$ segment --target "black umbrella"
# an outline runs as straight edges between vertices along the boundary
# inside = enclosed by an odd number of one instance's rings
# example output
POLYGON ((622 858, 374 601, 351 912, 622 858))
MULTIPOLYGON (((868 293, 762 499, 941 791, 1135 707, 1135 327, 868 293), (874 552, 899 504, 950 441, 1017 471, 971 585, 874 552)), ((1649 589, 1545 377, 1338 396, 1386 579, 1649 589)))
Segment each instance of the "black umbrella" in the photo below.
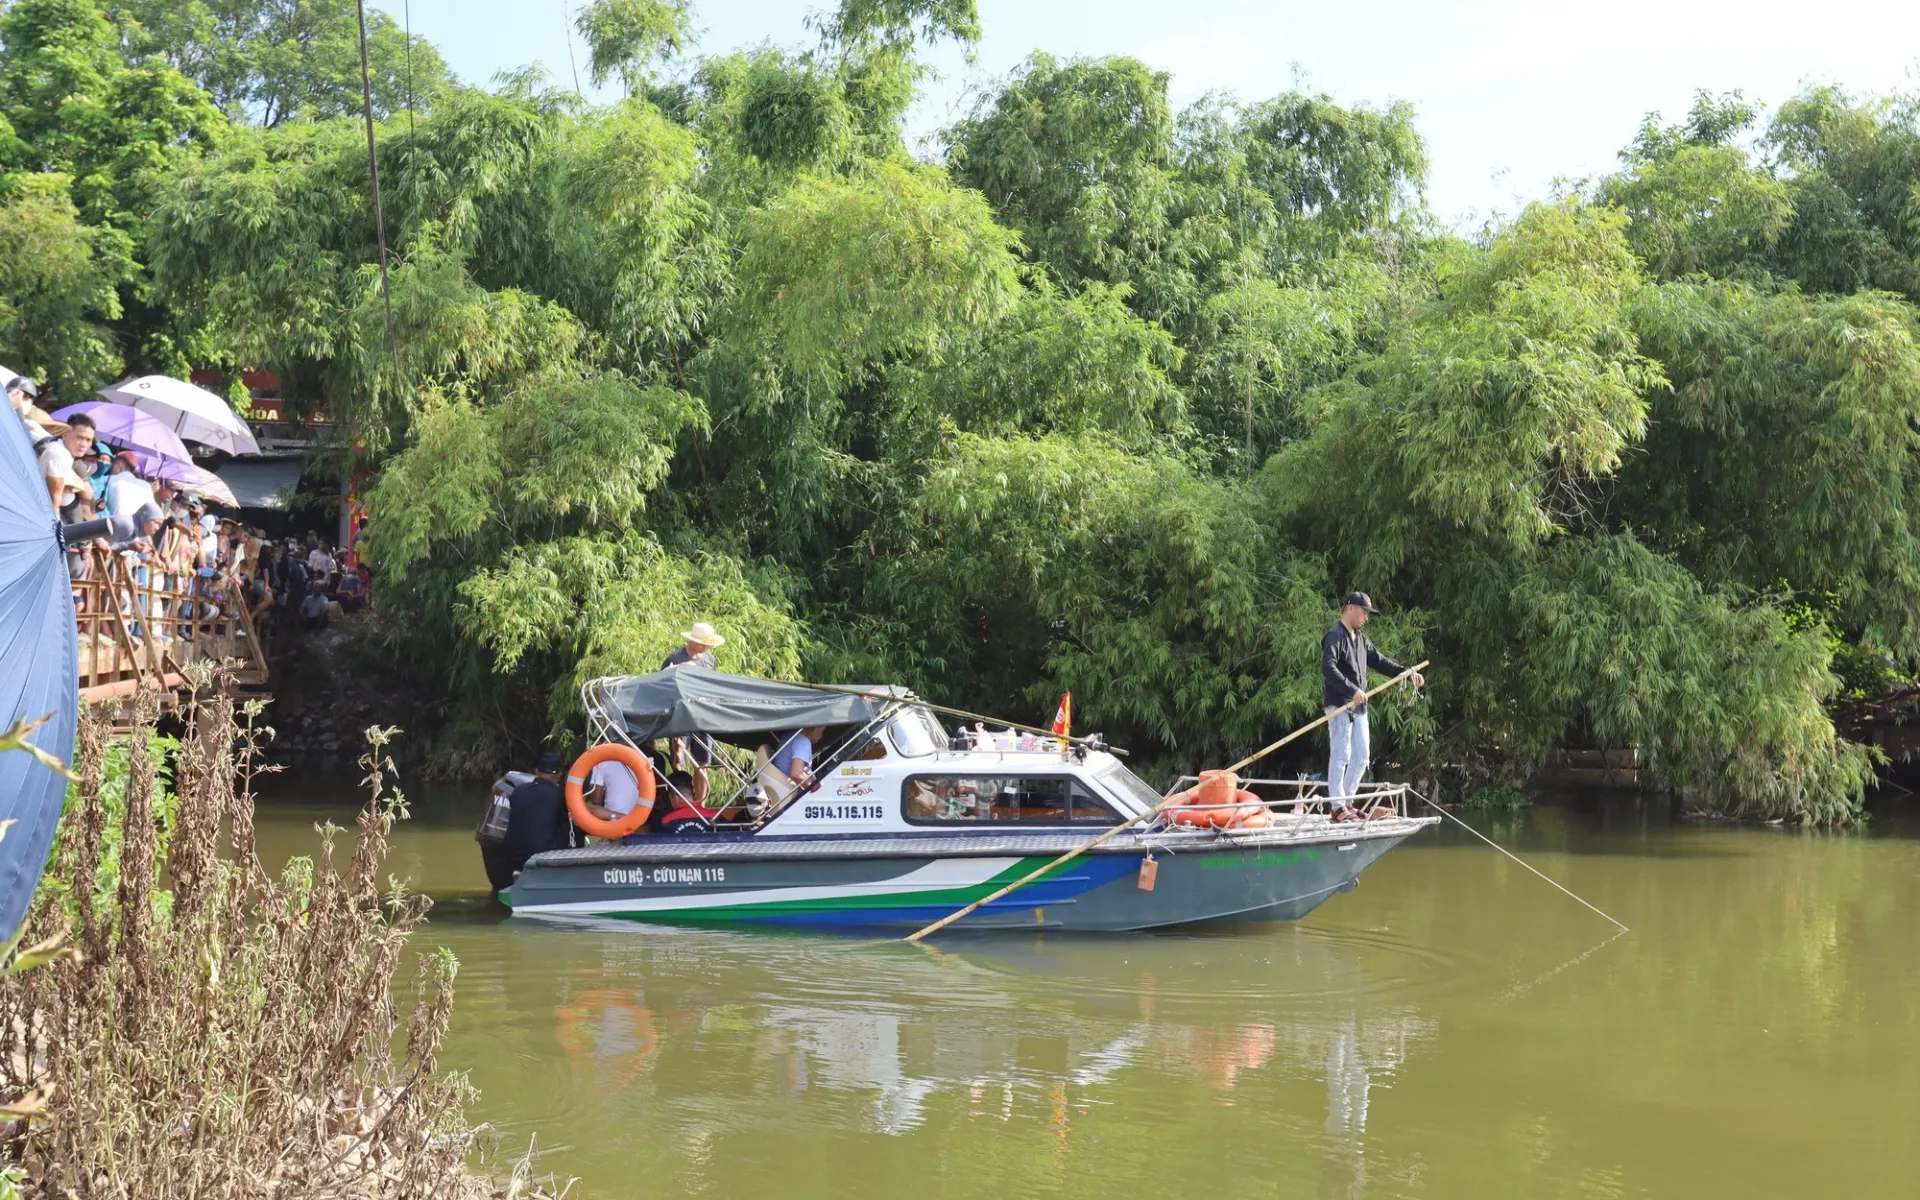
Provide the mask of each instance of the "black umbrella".
MULTIPOLYGON (((10 412, 0 416, 0 731, 45 719, 25 737, 26 744, 64 764, 72 761, 77 719, 77 638, 66 558, 56 517, 24 424, 10 412)), ((63 810, 67 780, 35 754, 17 748, 0 752, 0 940, 10 940, 19 928, 38 883, 63 810)))

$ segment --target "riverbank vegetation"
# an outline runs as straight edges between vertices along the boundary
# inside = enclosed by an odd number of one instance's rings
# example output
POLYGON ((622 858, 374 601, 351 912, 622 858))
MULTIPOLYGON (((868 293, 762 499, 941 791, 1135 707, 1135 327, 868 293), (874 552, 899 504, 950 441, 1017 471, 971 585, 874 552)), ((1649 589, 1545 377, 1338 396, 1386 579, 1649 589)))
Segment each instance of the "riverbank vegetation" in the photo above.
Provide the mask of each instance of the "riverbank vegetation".
POLYGON ((0 980, 0 1082, 7 1124, 0 1132, 0 1195, 202 1197, 315 1196, 376 1197, 537 1195, 524 1171, 498 1185, 468 1172, 478 1133, 463 1121, 464 1077, 440 1071, 436 1057, 451 1010, 455 961, 443 950, 407 960, 408 941, 430 905, 380 875, 392 821, 405 812, 398 794, 383 793, 383 737, 365 760, 370 791, 344 871, 334 860, 334 829, 317 857, 292 859, 277 878, 264 871, 253 844, 253 732, 237 728, 234 701, 206 690, 186 714, 186 732, 177 742, 152 736, 153 694, 139 699, 132 737, 110 735, 111 712, 83 709, 74 784, 57 848, 22 936, 30 949, 13 954, 0 980))
POLYGON ((470 767, 571 723, 584 677, 652 668, 693 618, 724 630, 728 668, 814 678, 901 681, 964 706, 1034 718, 1071 688, 1081 722, 1167 767, 1231 757, 1318 712, 1315 642, 1352 586, 1388 601, 1371 633, 1395 657, 1434 659, 1426 701, 1382 706, 1388 753, 1515 780, 1559 742, 1639 746, 1654 777, 1720 810, 1844 820, 1870 786, 1870 752, 1836 737, 1822 705, 1843 689, 1873 689, 1920 650, 1919 100, 1813 87, 1768 112, 1735 93, 1627 131, 1619 167, 1464 234, 1438 225, 1422 201, 1427 158, 1413 111, 1296 92, 1169 106, 1167 77, 1137 60, 1030 58, 926 148, 902 133, 930 45, 978 39, 972 0, 845 1, 819 18, 812 47, 696 52, 688 10, 670 0, 596 0, 579 15, 595 78, 620 80, 624 98, 596 105, 530 71, 481 89, 458 85, 376 19, 377 135, 392 303, 383 295, 364 132, 338 97, 291 105, 286 61, 236 45, 209 56, 152 14, 71 0, 15 0, 0 23, 0 92, 10 124, 0 220, 0 342, 71 393, 131 365, 274 370, 289 404, 344 422, 361 470, 392 667, 445 688, 440 761, 470 767), (83 102, 97 125, 54 119, 83 102))

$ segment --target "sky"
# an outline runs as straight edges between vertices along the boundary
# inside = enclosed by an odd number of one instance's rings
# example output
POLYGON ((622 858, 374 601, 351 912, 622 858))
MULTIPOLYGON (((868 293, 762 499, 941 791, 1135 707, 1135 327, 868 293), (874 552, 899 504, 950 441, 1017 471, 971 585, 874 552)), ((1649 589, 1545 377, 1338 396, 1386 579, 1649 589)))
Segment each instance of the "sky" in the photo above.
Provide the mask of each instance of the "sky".
MULTIPOLYGON (((1771 107, 1809 84, 1836 83, 1859 95, 1920 89, 1920 4, 1912 0, 1740 0, 1611 0, 1605 6, 1519 0, 978 0, 984 36, 970 64, 957 50, 937 50, 930 59, 939 73, 909 116, 909 136, 929 139, 1037 48, 1061 57, 1126 54, 1168 73, 1176 109, 1217 90, 1252 102, 1301 86, 1351 106, 1410 102, 1430 153, 1429 205, 1448 224, 1467 229, 1549 193, 1555 181, 1605 174, 1648 111, 1678 121, 1699 89, 1741 91, 1771 107)), ((455 73, 472 84, 537 61, 558 84, 586 83, 584 45, 570 27, 581 0, 373 0, 437 45, 455 73)), ((694 0, 699 53, 719 53, 764 43, 800 49, 816 42, 804 19, 826 0, 694 0)))

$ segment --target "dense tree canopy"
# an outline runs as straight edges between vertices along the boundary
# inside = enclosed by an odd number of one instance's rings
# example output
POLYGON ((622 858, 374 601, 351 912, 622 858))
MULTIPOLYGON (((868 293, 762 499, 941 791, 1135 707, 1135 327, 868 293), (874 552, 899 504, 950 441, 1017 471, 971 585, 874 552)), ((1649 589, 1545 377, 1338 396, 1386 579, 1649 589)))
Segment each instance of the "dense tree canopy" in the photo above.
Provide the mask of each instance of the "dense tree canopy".
POLYGON ((1161 770, 1221 761, 1313 715, 1318 703, 1317 640, 1351 586, 1388 601, 1374 630, 1391 654, 1434 658, 1430 696, 1382 706, 1383 757, 1519 778, 1565 742, 1638 746, 1660 779, 1702 804, 1836 820, 1854 811, 1872 776, 1869 752, 1836 739, 1824 702, 1920 655, 1920 223, 1920 100, 1811 89, 1768 114, 1739 96, 1702 96, 1681 122, 1630 129, 1619 170, 1465 239, 1439 228, 1423 208, 1427 156, 1412 113, 1297 92, 1170 106, 1167 76, 1135 58, 1029 58, 916 160, 901 133, 931 43, 979 39, 972 0, 846 0, 813 21, 818 45, 689 56, 696 13, 678 0, 595 0, 575 13, 594 77, 622 81, 621 100, 598 106, 525 75, 484 91, 452 83, 436 55, 380 19, 371 33, 395 334, 386 333, 354 69, 344 80, 338 0, 225 0, 106 9, 86 0, 15 0, 0 19, 0 354, 69 386, 159 361, 277 371, 288 399, 342 417, 371 484, 364 554, 379 572, 395 665, 446 683, 448 760, 486 756, 502 737, 568 731, 583 679, 650 667, 694 618, 724 626, 729 666, 774 674, 898 680, 970 706, 1034 718, 1070 687, 1080 715, 1161 770))

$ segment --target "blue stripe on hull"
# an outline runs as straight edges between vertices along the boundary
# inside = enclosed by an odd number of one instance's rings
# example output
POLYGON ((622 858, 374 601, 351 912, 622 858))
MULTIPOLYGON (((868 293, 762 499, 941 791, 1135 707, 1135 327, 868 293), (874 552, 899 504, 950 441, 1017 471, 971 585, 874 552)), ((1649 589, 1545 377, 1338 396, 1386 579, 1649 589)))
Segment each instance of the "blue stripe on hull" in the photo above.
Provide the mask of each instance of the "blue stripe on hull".
MULTIPOLYGON (((724 917, 703 918, 697 910, 662 913, 634 914, 637 919, 643 919, 826 928, 920 927, 953 913, 959 904, 786 911, 758 916, 730 914, 724 917)), ((984 905, 968 919, 1032 913, 1035 909, 1072 904, 1079 897, 1115 881, 1137 876, 1141 856, 1126 855, 1084 859, 1069 866, 1066 873, 1030 884, 1001 899, 984 905)))

